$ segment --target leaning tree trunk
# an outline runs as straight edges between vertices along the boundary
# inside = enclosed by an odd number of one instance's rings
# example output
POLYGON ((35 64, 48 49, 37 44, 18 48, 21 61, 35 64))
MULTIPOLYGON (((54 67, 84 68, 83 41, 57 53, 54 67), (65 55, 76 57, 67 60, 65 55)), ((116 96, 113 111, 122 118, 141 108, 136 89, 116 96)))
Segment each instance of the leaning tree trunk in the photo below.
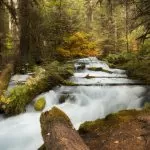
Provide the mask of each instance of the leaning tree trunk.
POLYGON ((11 64, 7 64, 5 68, 6 69, 3 69, 0 75, 0 97, 2 93, 3 95, 3 91, 7 89, 11 76, 11 75, 13 71, 13 63, 11 64))
POLYGON ((57 108, 55 106, 53 109, 42 114, 40 119, 42 131, 42 135, 44 140, 44 146, 43 146, 39 149, 54 150, 89 150, 89 148, 85 145, 83 141, 75 129, 73 129, 73 127, 70 121, 70 120, 66 114, 57 108), (46 148, 43 148, 44 147, 46 148))
MULTIPOLYGON (((9 29, 9 26, 8 13, 4 5, 2 4, 0 4, 0 69, 4 63, 3 56, 2 56, 4 52, 6 49, 5 47, 6 39, 9 29)), ((7 0, 4 1, 7 2, 7 0)))

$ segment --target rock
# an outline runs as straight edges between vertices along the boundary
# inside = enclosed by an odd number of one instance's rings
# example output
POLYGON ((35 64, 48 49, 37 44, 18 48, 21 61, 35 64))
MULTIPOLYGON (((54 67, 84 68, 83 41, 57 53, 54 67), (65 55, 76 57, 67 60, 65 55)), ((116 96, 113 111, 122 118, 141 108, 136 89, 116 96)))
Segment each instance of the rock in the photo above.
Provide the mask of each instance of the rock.
POLYGON ((34 104, 34 109, 37 111, 42 111, 44 108, 46 104, 46 101, 44 97, 42 97, 38 99, 34 104))
POLYGON ((86 66, 83 62, 83 64, 80 64, 78 67, 77 65, 77 70, 82 70, 86 68, 86 66))
POLYGON ((65 94, 61 95, 59 99, 59 103, 61 104, 65 102, 69 96, 69 94, 65 94))
POLYGON ((116 141, 113 143, 118 144, 119 144, 119 141, 116 141))
POLYGON ((100 71, 108 73, 112 74, 110 73, 114 73, 101 67, 89 67, 88 70, 95 71, 100 71))

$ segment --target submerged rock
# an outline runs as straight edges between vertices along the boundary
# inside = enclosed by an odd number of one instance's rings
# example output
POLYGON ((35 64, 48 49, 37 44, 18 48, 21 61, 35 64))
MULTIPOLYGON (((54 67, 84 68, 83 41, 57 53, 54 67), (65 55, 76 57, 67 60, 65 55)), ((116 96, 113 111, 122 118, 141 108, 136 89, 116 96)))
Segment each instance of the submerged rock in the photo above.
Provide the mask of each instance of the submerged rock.
POLYGON ((107 70, 101 67, 92 67, 88 68, 88 70, 95 71, 100 71, 108 73, 112 73, 112 71, 107 70))
POLYGON ((64 103, 69 97, 69 94, 64 94, 60 96, 59 101, 60 104, 64 103))

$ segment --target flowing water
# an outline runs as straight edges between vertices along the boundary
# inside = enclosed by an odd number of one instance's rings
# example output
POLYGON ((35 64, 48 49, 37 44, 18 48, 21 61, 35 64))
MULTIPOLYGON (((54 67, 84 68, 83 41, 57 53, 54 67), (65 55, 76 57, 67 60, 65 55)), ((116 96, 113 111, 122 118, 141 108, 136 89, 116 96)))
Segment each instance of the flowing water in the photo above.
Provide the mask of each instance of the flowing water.
MULTIPOLYGON (((128 79, 124 70, 115 69, 111 69, 105 62, 100 61, 93 57, 89 58, 81 59, 75 61, 75 65, 76 71, 73 77, 70 78, 70 81, 76 83, 76 86, 66 86, 56 87, 52 90, 46 93, 39 95, 34 101, 40 97, 45 97, 47 103, 44 111, 48 110, 54 106, 54 105, 66 112, 70 118, 75 128, 78 129, 79 125, 85 121, 92 120, 99 118, 103 118, 110 113, 125 109, 129 109, 134 108, 139 109, 144 99, 147 88, 148 87, 140 85, 140 82, 128 79), (92 71, 88 69, 92 67, 101 67, 110 72, 96 71, 92 71), (79 68, 85 63, 85 68, 80 70, 79 68), (63 98, 63 101, 60 100, 63 98)), ((27 112, 23 114, 5 119, 0 115, 0 130, 1 128, 0 137, 0 150, 37 150, 43 143, 41 135, 40 123, 39 120, 41 112, 35 112, 33 108, 33 104, 30 104, 27 108, 27 112)))

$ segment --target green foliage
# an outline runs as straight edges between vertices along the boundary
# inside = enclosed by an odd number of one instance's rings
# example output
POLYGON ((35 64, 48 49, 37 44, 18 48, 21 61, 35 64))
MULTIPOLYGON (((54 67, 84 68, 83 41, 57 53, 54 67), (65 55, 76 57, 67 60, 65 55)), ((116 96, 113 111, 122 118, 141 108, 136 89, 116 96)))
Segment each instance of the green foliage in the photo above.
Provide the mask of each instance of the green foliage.
POLYGON ((123 69, 127 70, 128 75, 132 78, 141 80, 148 84, 150 83, 150 75, 149 77, 150 71, 150 66, 149 68, 150 62, 150 55, 149 46, 150 48, 149 42, 144 42, 146 43, 142 46, 140 51, 136 53, 123 53, 113 54, 109 54, 105 59, 111 66, 115 67, 119 67, 123 69))
POLYGON ((6 113, 4 114, 12 115, 21 113, 25 111, 25 109, 26 105, 30 103, 36 96, 45 91, 49 90, 53 87, 62 83, 67 78, 72 75, 73 66, 69 65, 71 64, 66 64, 60 65, 62 64, 54 62, 50 64, 45 66, 44 69, 35 69, 38 71, 35 77, 31 77, 30 80, 29 78, 25 85, 19 85, 10 91, 10 92, 8 96, 3 98, 3 108, 0 108, 1 109, 6 113), (6 100, 6 104, 5 102, 6 100))
POLYGON ((114 54, 110 54, 104 59, 106 60, 110 63, 112 63, 116 65, 117 64, 122 64, 127 63, 127 62, 136 58, 136 55, 134 53, 130 53, 122 52, 123 53, 114 54))
POLYGON ((42 5, 43 19, 42 25, 41 27, 42 33, 44 40, 44 45, 45 49, 44 49, 42 54, 43 56, 43 58, 56 58, 57 60, 57 52, 56 50, 63 42, 64 37, 68 37, 69 36, 76 31, 82 28, 83 24, 81 18, 83 19, 82 9, 82 5, 83 1, 81 0, 73 1, 75 0, 70 0, 60 1, 52 0, 50 1, 46 1, 44 4, 44 8, 42 5))
POLYGON ((37 111, 42 111, 44 108, 46 104, 46 101, 44 97, 42 97, 37 100, 36 101, 34 104, 34 109, 37 111))
POLYGON ((145 41, 141 46, 141 48, 139 52, 139 56, 146 57, 149 59, 150 57, 150 40, 145 40, 145 41))

